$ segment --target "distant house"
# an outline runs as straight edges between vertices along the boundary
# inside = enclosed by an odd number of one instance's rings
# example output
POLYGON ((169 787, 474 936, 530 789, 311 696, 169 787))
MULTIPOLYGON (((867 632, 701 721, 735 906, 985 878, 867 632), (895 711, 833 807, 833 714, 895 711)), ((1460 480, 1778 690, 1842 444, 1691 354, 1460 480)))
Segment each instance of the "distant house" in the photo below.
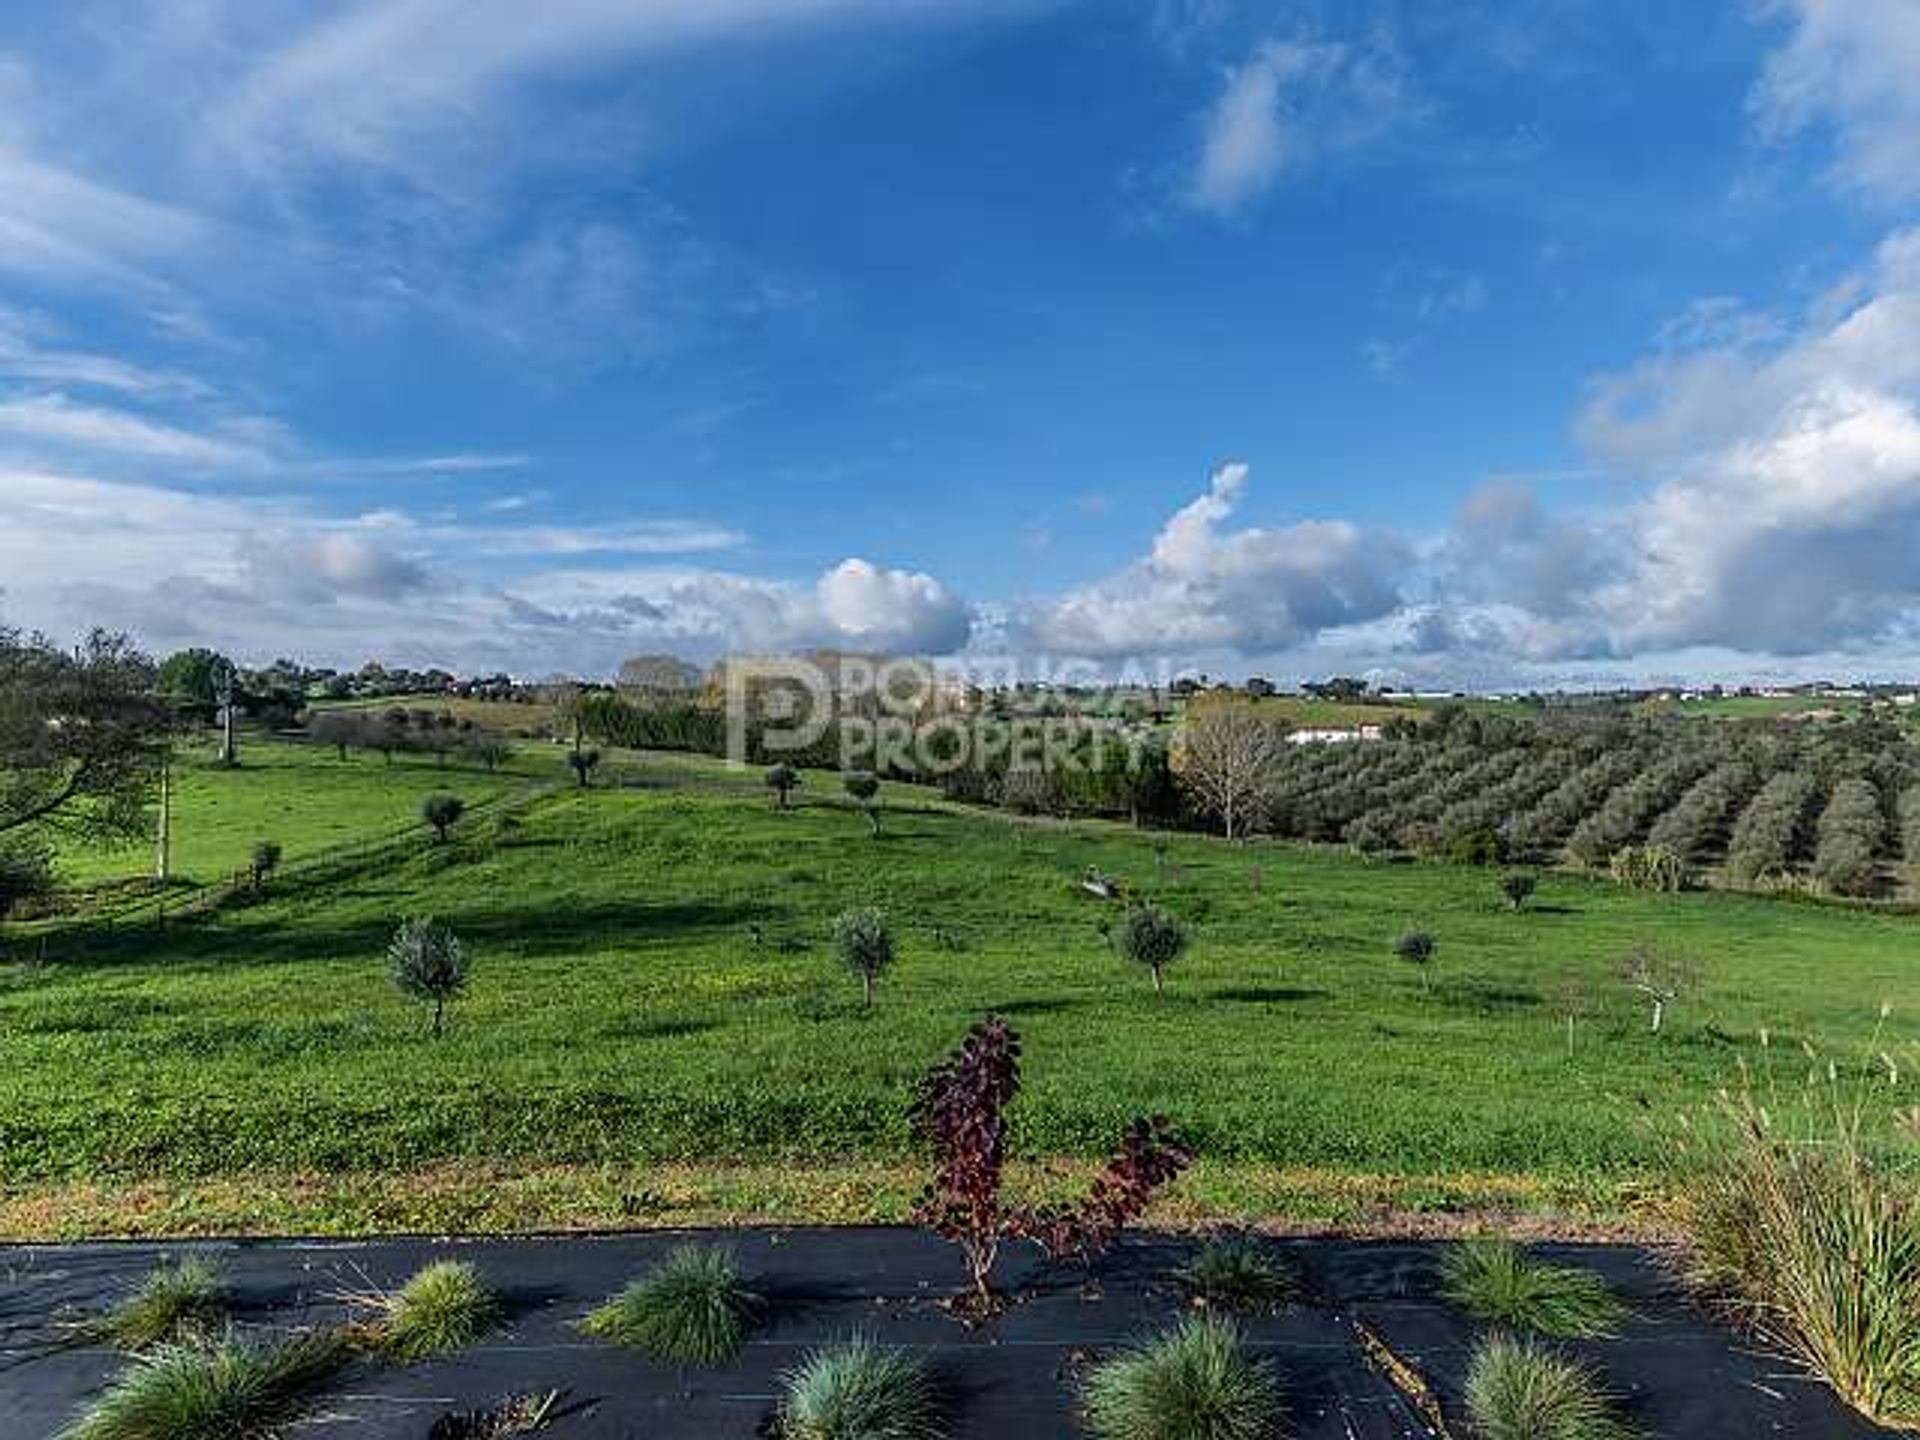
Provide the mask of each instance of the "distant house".
POLYGON ((1295 729, 1286 738, 1290 744, 1336 743, 1380 740, 1382 732, 1379 725, 1370 724, 1354 727, 1332 727, 1295 729))

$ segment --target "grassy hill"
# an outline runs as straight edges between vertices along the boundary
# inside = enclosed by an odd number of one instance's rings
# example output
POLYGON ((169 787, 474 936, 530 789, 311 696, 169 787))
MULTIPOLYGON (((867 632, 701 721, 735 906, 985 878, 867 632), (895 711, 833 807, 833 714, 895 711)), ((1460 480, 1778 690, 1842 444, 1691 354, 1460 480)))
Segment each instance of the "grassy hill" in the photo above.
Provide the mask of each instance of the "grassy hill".
MULTIPOLYGON (((797 810, 771 812, 758 778, 685 756, 623 760, 625 787, 525 797, 514 820, 476 816, 444 847, 423 837, 374 867, 286 883, 261 901, 163 932, 55 941, 53 964, 0 968, 0 1232, 246 1226, 307 1229, 630 1222, 735 1215, 897 1218, 912 1188, 914 1154, 903 1116, 913 1080, 987 1010, 1007 1014, 1026 1036, 1029 1087, 1018 1108, 1018 1146, 1032 1157, 1097 1157, 1132 1114, 1161 1110, 1185 1125, 1208 1160, 1180 1191, 1190 1213, 1354 1217, 1377 1207, 1570 1206, 1618 1217, 1658 1172, 1680 1110, 1711 1098, 1769 1027, 1784 1076, 1798 1075, 1803 1040, 1851 1065, 1866 1061, 1879 1003, 1915 995, 1912 918, 1719 894, 1647 895, 1554 875, 1530 913, 1507 913, 1487 870, 1364 862, 1340 850, 1148 837, 1114 825, 1025 822, 955 810, 900 786, 877 839, 814 775, 797 810), (426 912, 453 924, 475 956, 471 990, 438 1043, 388 983, 382 950, 398 918, 426 912), (1195 942, 1160 996, 1111 954, 1095 926, 1113 911, 1076 884, 1089 865, 1129 878, 1190 924, 1195 942), (827 938, 838 911, 882 905, 899 933, 900 957, 868 1013, 827 938), (1637 942, 1694 956, 1705 976, 1658 1038, 1614 970, 1637 942), (1391 950, 1409 925, 1439 938, 1430 986, 1391 950)), ((250 838, 268 820, 289 848, 394 820, 447 779, 430 764, 393 767, 259 745, 246 771, 201 773, 182 793, 182 833, 250 838)), ((532 785, 543 772, 531 761, 499 785, 532 785)), ((487 781, 471 771, 450 787, 475 797, 487 781)))

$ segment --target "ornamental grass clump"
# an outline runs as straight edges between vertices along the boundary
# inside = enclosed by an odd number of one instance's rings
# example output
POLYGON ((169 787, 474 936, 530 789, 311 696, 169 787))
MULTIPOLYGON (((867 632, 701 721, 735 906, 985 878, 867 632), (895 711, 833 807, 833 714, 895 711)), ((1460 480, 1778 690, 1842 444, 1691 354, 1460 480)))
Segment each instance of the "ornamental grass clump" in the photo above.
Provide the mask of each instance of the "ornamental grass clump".
POLYGON ((1634 1432, 1620 1417, 1590 1369, 1534 1341, 1496 1335, 1482 1342, 1471 1357, 1465 1388, 1466 1407, 1481 1440, 1630 1440, 1634 1432))
POLYGON ((409 1364, 468 1345, 490 1331, 501 1320, 501 1303, 475 1266, 467 1262, 438 1261, 421 1268, 396 1292, 355 1297, 376 1311, 376 1317, 360 1331, 368 1349, 396 1363, 409 1364))
POLYGON ((655 1270, 635 1281, 584 1319, 581 1330, 598 1338, 677 1363, 707 1366, 721 1365, 737 1355, 761 1302, 740 1283, 736 1264, 730 1252, 714 1246, 688 1245, 674 1249, 655 1270))
POLYGON ((217 1342, 167 1342, 137 1357, 97 1400, 58 1436, 58 1440, 247 1440, 271 1434, 298 1414, 307 1398, 351 1357, 351 1345, 339 1331, 327 1330, 278 1339, 227 1337, 217 1342))
POLYGON ((1442 1289, 1447 1298, 1481 1319, 1513 1329, 1564 1338, 1597 1338, 1615 1334, 1627 1311, 1596 1273, 1576 1267, 1550 1265, 1531 1260, 1518 1246, 1501 1239, 1476 1239, 1463 1242, 1448 1254, 1443 1264, 1442 1289))
POLYGON ((815 1350, 796 1368, 784 1375, 775 1431, 780 1440, 940 1440, 946 1433, 938 1390, 924 1361, 909 1352, 882 1347, 858 1335, 852 1339, 815 1350))
POLYGON ((1270 1313, 1286 1304, 1298 1291, 1298 1277, 1293 1267, 1269 1248, 1246 1236, 1227 1236, 1208 1240, 1175 1274, 1176 1280, 1197 1306, 1246 1314, 1270 1313))
POLYGON ((141 1283, 88 1329, 91 1336, 124 1349, 137 1350, 165 1342, 205 1335, 224 1312, 224 1296, 220 1273, 210 1262, 198 1257, 187 1257, 175 1263, 164 1263, 151 1270, 141 1283))
POLYGON ((1193 1315, 1169 1331, 1095 1367, 1086 1379, 1083 1398, 1088 1429, 1101 1440, 1268 1440, 1279 1432, 1281 1415, 1279 1385, 1270 1367, 1247 1356, 1235 1325, 1218 1317, 1193 1315))
POLYGON ((1749 1077, 1737 1094, 1723 1097, 1719 1114, 1689 1137, 1695 1164, 1687 1175, 1682 1220, 1688 1235, 1687 1273, 1696 1286, 1759 1336, 1792 1354, 1862 1415, 1892 1429, 1920 1429, 1920 1215, 1914 1162, 1896 1143, 1870 1144, 1867 1132, 1869 1086, 1899 1084, 1898 1069, 1882 1051, 1853 1096, 1845 1095, 1838 1068, 1814 1062, 1801 1093, 1784 1095, 1773 1085, 1763 1103, 1749 1077))

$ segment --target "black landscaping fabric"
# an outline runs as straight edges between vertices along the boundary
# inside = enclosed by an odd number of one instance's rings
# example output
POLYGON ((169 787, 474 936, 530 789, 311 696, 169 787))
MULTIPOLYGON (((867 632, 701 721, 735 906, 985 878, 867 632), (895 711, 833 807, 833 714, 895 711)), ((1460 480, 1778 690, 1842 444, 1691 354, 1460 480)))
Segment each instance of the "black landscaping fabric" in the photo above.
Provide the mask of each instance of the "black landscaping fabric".
MULTIPOLYGON (((1023 1247, 1003 1257, 1000 1282, 1021 1300, 992 1322, 968 1329, 940 1303, 960 1281, 958 1254, 935 1238, 900 1228, 860 1228, 443 1241, 402 1239, 355 1242, 256 1241, 183 1245, 99 1244, 0 1249, 0 1437, 34 1440, 54 1435, 127 1361, 109 1349, 74 1343, 74 1323, 105 1308, 160 1260, 202 1253, 225 1272, 238 1325, 273 1329, 341 1320, 343 1294, 393 1286, 434 1258, 470 1259, 506 1297, 511 1319, 501 1331, 467 1350, 404 1370, 357 1361, 320 1394, 296 1436, 424 1440, 444 1414, 487 1406, 511 1394, 563 1390, 555 1439, 723 1440, 767 1434, 780 1376, 816 1345, 856 1333, 924 1352, 952 1402, 953 1436, 1008 1440, 1076 1436, 1075 1383, 1089 1361, 1178 1318, 1185 1302, 1168 1277, 1193 1242, 1161 1237, 1132 1238, 1090 1268, 1045 1265, 1023 1247), (689 1237, 731 1246, 749 1285, 769 1300, 767 1315, 738 1361, 712 1372, 664 1366, 580 1335, 573 1325, 589 1309, 689 1237)), ((1363 1356, 1351 1324, 1357 1316, 1435 1385, 1457 1440, 1472 1433, 1457 1409, 1467 1358, 1481 1328, 1436 1296, 1441 1244, 1314 1240, 1272 1242, 1298 1265, 1306 1284, 1303 1303, 1243 1324, 1248 1339, 1282 1374, 1292 1434, 1306 1440, 1382 1440, 1431 1434, 1363 1356)), ((1714 1325, 1670 1286, 1647 1253, 1622 1246, 1545 1246, 1537 1254, 1601 1271, 1635 1313, 1618 1339, 1568 1347, 1597 1366, 1643 1434, 1680 1440, 1782 1436, 1837 1440, 1885 1434, 1847 1412, 1822 1387, 1714 1325)))

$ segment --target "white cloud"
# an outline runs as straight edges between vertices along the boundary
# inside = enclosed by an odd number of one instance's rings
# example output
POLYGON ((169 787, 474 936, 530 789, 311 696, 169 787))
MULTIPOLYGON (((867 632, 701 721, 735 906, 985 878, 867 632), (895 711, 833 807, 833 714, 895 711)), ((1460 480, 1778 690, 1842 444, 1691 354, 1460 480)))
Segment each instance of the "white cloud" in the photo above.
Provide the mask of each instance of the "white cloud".
POLYGON ((1284 650, 1309 641, 1327 629, 1373 620, 1393 612, 1401 603, 1399 584, 1412 555, 1401 539, 1342 521, 1307 521, 1276 529, 1224 529, 1242 499, 1249 467, 1233 462, 1215 472, 1207 492, 1176 512, 1156 535, 1149 555, 1120 573, 1030 607, 1017 627, 1032 644, 1048 651, 1095 658, 1228 652, 1244 655, 1284 650))
POLYGON ((1358 48, 1349 45, 1268 39, 1259 44, 1245 61, 1226 72, 1222 90, 1205 115, 1200 149, 1187 197, 1195 207, 1225 216, 1239 211, 1289 174, 1304 168, 1319 156, 1359 147, 1380 137, 1405 113, 1411 103, 1398 55, 1384 43, 1358 48))
POLYGON ((190 430, 123 410, 77 402, 57 392, 0 400, 0 446, 11 440, 66 453, 119 456, 193 467, 260 469, 271 463, 270 441, 277 437, 272 422, 228 422, 213 431, 190 430))
POLYGON ((1911 0, 1769 0, 1765 12, 1790 18, 1793 32, 1771 59, 1751 103, 1764 132, 1778 137, 1821 123, 1832 127, 1838 152, 1833 174, 1841 186, 1878 200, 1900 204, 1920 199, 1920 34, 1920 7, 1911 0))

